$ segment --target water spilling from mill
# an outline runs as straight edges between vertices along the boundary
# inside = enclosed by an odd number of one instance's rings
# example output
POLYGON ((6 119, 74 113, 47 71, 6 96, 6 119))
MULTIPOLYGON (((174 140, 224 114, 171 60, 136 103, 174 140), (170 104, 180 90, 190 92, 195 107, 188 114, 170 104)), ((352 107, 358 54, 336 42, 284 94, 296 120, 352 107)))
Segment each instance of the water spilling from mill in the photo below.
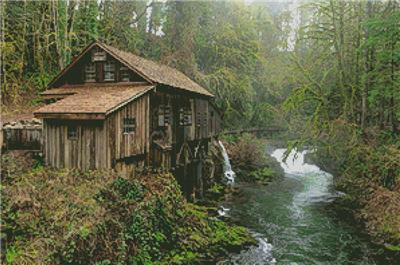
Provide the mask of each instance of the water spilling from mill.
POLYGON ((221 148, 222 153, 224 160, 224 175, 226 179, 228 184, 232 184, 231 185, 235 183, 235 173, 232 169, 228 154, 225 147, 221 141, 218 141, 219 144, 221 148))
POLYGON ((305 162, 306 151, 292 151, 285 160, 286 149, 276 149, 271 155, 279 162, 285 172, 285 177, 275 181, 267 186, 255 185, 241 185, 242 195, 225 202, 223 207, 230 208, 229 216, 238 223, 249 228, 258 240, 258 244, 237 254, 233 254, 226 260, 218 264, 338 264, 397 264, 390 261, 384 261, 375 254, 378 250, 354 223, 349 222, 332 207, 332 201, 343 194, 334 190, 332 175, 311 164, 305 162))
MULTIPOLYGON (((233 186, 235 183, 235 177, 236 175, 232 168, 228 154, 225 147, 221 141, 218 141, 219 147, 220 145, 221 150, 224 160, 224 176, 227 183, 229 185, 233 186)), ((221 216, 222 217, 227 216, 230 211, 230 208, 227 208, 222 205, 221 205, 217 211, 220 217, 221 216)))

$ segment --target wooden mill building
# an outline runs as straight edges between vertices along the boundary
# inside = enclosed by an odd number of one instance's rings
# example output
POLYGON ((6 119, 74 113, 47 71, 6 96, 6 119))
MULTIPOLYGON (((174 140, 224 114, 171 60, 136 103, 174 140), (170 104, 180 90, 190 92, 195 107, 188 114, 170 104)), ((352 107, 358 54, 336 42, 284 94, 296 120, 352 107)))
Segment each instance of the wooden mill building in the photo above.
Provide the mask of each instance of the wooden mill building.
POLYGON ((159 167, 171 169, 198 159, 205 155, 210 141, 220 130, 220 117, 212 104, 213 95, 205 89, 177 70, 140 57, 99 42, 94 42, 85 48, 75 60, 58 74, 50 83, 47 90, 41 94, 48 104, 36 111, 35 116, 43 120, 43 150, 46 164, 58 168, 101 169, 120 168, 129 169, 139 166, 159 167))

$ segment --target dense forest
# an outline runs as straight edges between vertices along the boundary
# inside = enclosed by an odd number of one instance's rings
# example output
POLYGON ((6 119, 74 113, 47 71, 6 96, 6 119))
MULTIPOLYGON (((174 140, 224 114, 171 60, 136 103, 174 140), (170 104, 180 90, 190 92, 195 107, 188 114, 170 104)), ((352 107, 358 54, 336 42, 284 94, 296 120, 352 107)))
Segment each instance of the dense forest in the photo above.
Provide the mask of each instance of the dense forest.
MULTIPOLYGON (((306 103, 302 107, 303 117, 312 117, 313 128, 326 129, 326 123, 340 118, 364 129, 373 126, 395 132, 398 126, 399 106, 398 74, 399 66, 399 3, 395 1, 347 2, 337 1, 307 2, 296 5, 281 3, 212 2, 134 1, 130 2, 92 1, 10 1, 3 4, 4 38, 2 44, 2 89, 3 93, 2 102, 7 112, 27 97, 32 100, 43 89, 55 74, 63 68, 90 42, 97 39, 154 60, 159 61, 177 68, 215 93, 218 105, 224 113, 226 125, 231 127, 270 124, 277 120, 283 120, 280 109, 283 102, 286 109, 300 108, 296 103, 306 103)), ((290 113, 291 121, 294 114, 290 113)))
POLYGON ((336 185, 347 194, 344 198, 366 224, 368 231, 391 249, 400 249, 400 5, 400 1, 339 1, 333 0, 286 2, 278 3, 255 1, 61 1, 2 1, 2 22, 3 26, 1 84, 3 113, 20 112, 29 105, 33 108, 41 103, 37 96, 52 78, 71 61, 90 42, 98 40, 149 59, 175 67, 211 91, 216 97, 215 101, 222 113, 225 128, 265 127, 278 125, 289 129, 289 147, 316 148, 319 164, 336 174, 336 185))
POLYGON ((26 2, 6 2, 3 8, 4 16, 3 69, 4 75, 2 84, 3 96, 3 104, 14 107, 27 97, 31 99, 46 86, 53 76, 70 62, 87 44, 97 39, 106 43, 177 68, 216 94, 218 105, 225 114, 225 122, 231 127, 271 123, 278 113, 276 108, 283 100, 287 86, 286 78, 281 71, 284 67, 285 46, 288 32, 275 25, 285 25, 284 21, 290 18, 283 13, 275 16, 271 15, 267 4, 261 3, 247 5, 243 2, 195 2, 151 1, 147 2, 135 1, 129 2, 95 1, 26 1, 26 2), (280 86, 286 89, 281 91, 280 86))

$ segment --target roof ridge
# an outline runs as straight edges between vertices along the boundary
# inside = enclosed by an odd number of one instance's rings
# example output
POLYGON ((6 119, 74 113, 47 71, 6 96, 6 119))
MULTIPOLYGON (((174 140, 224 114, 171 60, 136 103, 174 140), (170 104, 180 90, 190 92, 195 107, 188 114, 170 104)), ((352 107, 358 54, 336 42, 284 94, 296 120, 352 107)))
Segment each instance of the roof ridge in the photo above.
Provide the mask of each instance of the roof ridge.
POLYGON ((193 80, 185 74, 179 70, 175 68, 150 59, 148 59, 128 51, 116 48, 116 47, 98 41, 96 42, 99 46, 104 48, 111 53, 120 60, 124 62, 129 65, 137 71, 143 75, 148 77, 152 82, 159 83, 201 94, 213 97, 213 96, 209 91, 198 84, 193 80), (145 68, 153 68, 151 67, 146 67, 145 63, 146 64, 152 64, 153 67, 163 69, 168 72, 170 72, 156 78, 156 73, 154 73, 153 69, 142 69, 145 68), (172 77, 168 76, 173 74, 178 75, 175 80, 169 79, 172 77), (179 79, 186 79, 182 82, 179 82, 179 79), (132 60, 136 60, 136 63, 132 63, 132 60))
POLYGON ((95 46, 97 46, 103 49, 122 63, 142 77, 151 84, 162 84, 171 87, 183 90, 187 92, 193 93, 208 97, 215 97, 209 91, 198 84, 182 72, 175 68, 140 56, 130 52, 116 48, 98 40, 92 42, 86 47, 83 50, 78 56, 55 77, 52 80, 47 87, 48 89, 64 75, 88 52, 95 46))

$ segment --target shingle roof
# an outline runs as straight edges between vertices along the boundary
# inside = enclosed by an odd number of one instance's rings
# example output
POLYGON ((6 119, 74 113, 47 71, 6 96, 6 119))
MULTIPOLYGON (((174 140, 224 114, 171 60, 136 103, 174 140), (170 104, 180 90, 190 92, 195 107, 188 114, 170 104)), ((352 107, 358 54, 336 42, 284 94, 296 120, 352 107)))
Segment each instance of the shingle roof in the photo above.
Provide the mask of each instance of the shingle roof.
POLYGON ((153 88, 155 86, 106 86, 96 87, 92 86, 90 87, 60 88, 48 90, 48 93, 58 94, 56 93, 64 94, 68 93, 73 95, 71 95, 54 103, 44 106, 36 111, 35 114, 69 113, 74 114, 91 114, 93 113, 106 115, 134 99, 142 95, 153 88))
POLYGON ((93 86, 89 88, 90 87, 85 87, 81 86, 79 87, 63 87, 46 90, 40 93, 40 95, 44 96, 63 95, 73 95, 83 91, 86 89, 94 88, 93 86))
POLYGON ((129 66, 134 69, 148 79, 153 82, 162 84, 186 90, 192 92, 204 95, 213 97, 213 94, 212 94, 181 72, 175 69, 138 56, 128 52, 123 51, 103 43, 96 43, 101 47, 129 66))

